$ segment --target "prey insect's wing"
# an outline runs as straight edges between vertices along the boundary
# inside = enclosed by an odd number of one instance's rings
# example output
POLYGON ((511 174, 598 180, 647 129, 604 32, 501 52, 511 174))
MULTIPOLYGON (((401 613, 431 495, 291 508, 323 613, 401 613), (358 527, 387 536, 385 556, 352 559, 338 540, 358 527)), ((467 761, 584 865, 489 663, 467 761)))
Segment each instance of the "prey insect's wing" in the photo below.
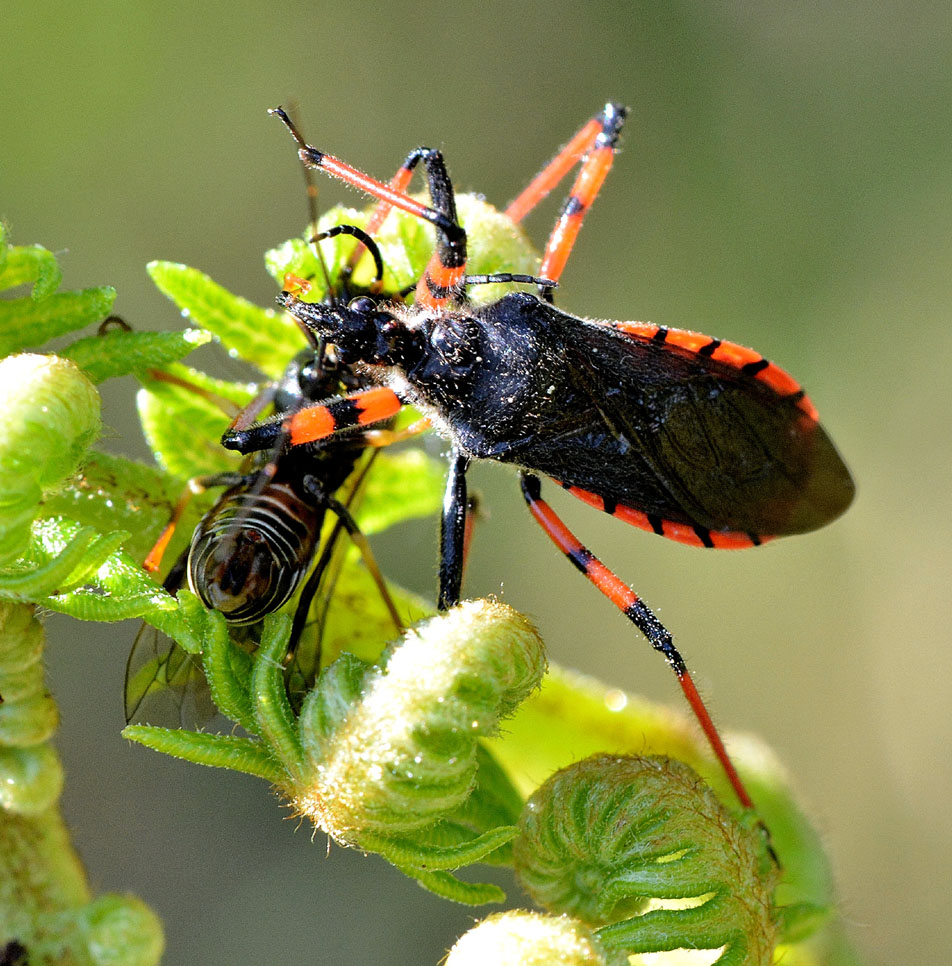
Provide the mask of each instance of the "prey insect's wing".
POLYGON ((188 653, 169 637, 147 623, 143 623, 138 633, 127 661, 125 683, 125 714, 127 723, 144 723, 166 727, 195 729, 204 726, 217 715, 199 657, 188 653))
POLYGON ((346 541, 340 540, 340 529, 334 520, 327 538, 322 541, 317 561, 302 588, 298 602, 292 639, 293 652, 289 657, 285 673, 287 690, 292 706, 298 710, 303 699, 312 688, 319 675, 324 654, 324 635, 326 615, 346 550, 346 541))
MULTIPOLYGON (((291 639, 292 654, 287 664, 286 675, 287 687, 292 706, 297 707, 319 676, 322 664, 337 657, 340 648, 325 648, 332 608, 348 605, 336 599, 335 591, 342 576, 351 541, 343 538, 346 527, 335 512, 327 514, 324 530, 311 571, 303 585, 298 600, 291 639)), ((371 449, 353 476, 342 505, 345 511, 351 512, 359 503, 364 481, 379 451, 371 449)))
MULTIPOLYGON (((127 660, 124 690, 126 724, 140 723, 175 728, 199 728, 212 720, 217 714, 199 657, 188 653, 172 639, 145 621, 138 632, 127 660)), ((165 589, 174 594, 183 583, 188 553, 187 549, 175 564, 164 582, 165 589)))

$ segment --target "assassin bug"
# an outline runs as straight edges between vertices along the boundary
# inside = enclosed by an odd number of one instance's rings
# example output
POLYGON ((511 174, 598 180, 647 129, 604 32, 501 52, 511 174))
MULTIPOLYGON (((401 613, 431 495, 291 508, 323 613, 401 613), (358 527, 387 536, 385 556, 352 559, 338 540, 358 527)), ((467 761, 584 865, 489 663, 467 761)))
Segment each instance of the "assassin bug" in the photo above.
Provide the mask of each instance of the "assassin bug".
MULTIPOLYGON (((290 696, 306 692, 320 667, 320 634, 303 656, 297 649, 313 600, 324 581, 341 531, 346 530, 361 552, 398 633, 403 625, 366 541, 348 509, 369 470, 378 444, 389 441, 389 430, 351 433, 322 443, 285 450, 282 446, 255 455, 245 472, 220 474, 195 480, 192 489, 228 487, 196 526, 189 548, 179 557, 163 584, 173 594, 186 582, 193 592, 237 627, 254 625, 287 602, 301 588, 291 632, 288 667, 290 696), (327 510, 338 519, 324 542, 320 541, 327 510), (346 500, 336 496, 352 480, 346 500)), ((126 665, 126 721, 169 717, 168 701, 177 706, 178 725, 203 724, 214 715, 200 666, 180 647, 148 625, 142 626, 126 665)), ((339 362, 333 348, 307 332, 312 347, 293 358, 279 383, 262 392, 232 425, 246 425, 268 404, 283 416, 333 395, 366 387, 367 379, 339 362)), ((357 227, 342 224, 312 238, 312 242, 348 233, 366 245, 377 268, 371 289, 379 287, 382 275, 381 258, 374 242, 357 227)), ((190 496, 187 491, 145 564, 154 572, 190 496)), ((351 295, 346 271, 342 280, 344 296, 351 295)), ((165 374, 152 373, 165 381, 177 381, 165 374)))
POLYGON ((537 472, 549 476, 586 503, 641 528, 693 546, 731 549, 758 545, 774 537, 810 531, 835 519, 852 502, 853 481, 798 382, 756 352, 725 341, 649 323, 588 321, 557 310, 550 301, 585 216, 610 169, 626 110, 610 103, 589 121, 506 210, 518 222, 578 163, 580 170, 549 238, 541 264, 539 296, 520 291, 478 308, 469 302, 466 277, 467 237, 456 216, 453 189, 440 152, 423 147, 413 152, 388 186, 305 143, 283 110, 275 110, 298 143, 301 160, 378 198, 376 226, 393 206, 432 224, 437 246, 408 306, 358 298, 347 306, 308 304, 286 291, 277 300, 306 326, 334 343, 345 363, 375 366, 379 386, 248 429, 226 433, 223 445, 245 452, 268 447, 286 435, 292 447, 390 417, 405 403, 416 405, 451 443, 441 531, 439 606, 446 609, 460 599, 466 508, 466 471, 472 459, 490 459, 519 466, 523 495, 534 518, 574 565, 632 621, 669 663, 743 807, 753 806, 671 635, 641 599, 580 543, 543 499, 537 472), (424 163, 431 203, 428 207, 404 192, 417 162, 424 163))

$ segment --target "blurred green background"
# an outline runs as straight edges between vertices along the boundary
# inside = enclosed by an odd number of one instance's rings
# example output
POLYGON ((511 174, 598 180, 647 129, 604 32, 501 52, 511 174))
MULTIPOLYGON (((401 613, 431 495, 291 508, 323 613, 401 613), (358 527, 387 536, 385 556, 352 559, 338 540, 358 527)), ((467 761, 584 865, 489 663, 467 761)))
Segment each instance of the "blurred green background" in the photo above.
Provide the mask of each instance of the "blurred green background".
MULTIPOLYGON (((5 5, 0 41, 3 69, 0 139, 0 212, 18 243, 40 242, 61 254, 68 288, 109 282, 120 290, 116 310, 142 328, 176 326, 175 312, 148 282, 143 265, 156 257, 188 262, 262 305, 274 297, 261 252, 304 227, 301 175, 287 134, 265 109, 294 97, 309 140, 382 178, 418 143, 443 148, 457 186, 505 204, 573 131, 611 97, 632 107, 622 152, 565 274, 558 302, 577 314, 678 324, 756 347, 803 380, 858 480, 858 500, 846 517, 824 531, 743 553, 702 554, 635 531, 557 495, 554 501, 585 540, 643 594, 675 633, 722 725, 763 735, 785 762, 837 865, 842 912, 872 964, 942 962, 948 954, 947 906, 952 889, 949 600, 950 470, 948 379, 952 347, 952 16, 946 3, 641 2, 296 2, 207 4, 38 1, 5 5)), ((341 852, 285 820, 260 782, 179 765, 121 741, 121 682, 135 626, 81 627, 53 618, 49 665, 65 721, 59 743, 70 775, 64 806, 97 888, 137 891, 160 911, 168 925, 168 963, 436 963, 473 914, 431 898, 376 859, 341 852)), ((513 473, 487 466, 474 474, 489 517, 479 528, 466 590, 474 597, 494 593, 539 620, 554 659, 665 701, 677 702, 676 686, 662 662, 551 548, 524 511, 513 473)), ((388 573, 417 590, 434 592, 435 520, 389 535, 379 548, 388 573)), ((108 445, 142 457, 130 384, 107 388, 108 445)), ((556 207, 553 203, 528 223, 541 244, 556 207)), ((330 183, 322 186, 322 204, 356 196, 330 183)))

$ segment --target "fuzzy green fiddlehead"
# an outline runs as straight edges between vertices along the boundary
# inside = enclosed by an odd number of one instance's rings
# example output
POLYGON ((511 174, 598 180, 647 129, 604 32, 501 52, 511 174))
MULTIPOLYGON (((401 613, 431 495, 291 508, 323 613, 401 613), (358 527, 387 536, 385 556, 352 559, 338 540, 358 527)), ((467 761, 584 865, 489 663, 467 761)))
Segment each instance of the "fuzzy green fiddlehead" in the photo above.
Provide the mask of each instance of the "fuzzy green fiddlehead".
MULTIPOLYGON (((32 770, 23 757, 26 750, 40 746, 51 738, 58 724, 58 714, 55 702, 45 687, 43 660, 44 635, 41 625, 36 621, 31 607, 0 601, 0 695, 3 699, 0 709, 0 747, 4 756, 5 768, 12 771, 18 767, 32 770)), ((14 782, 7 792, 8 796, 22 796, 35 785, 32 780, 26 786, 14 782)), ((59 786, 55 785, 55 795, 59 795, 59 786)))
POLYGON ((772 901, 778 871, 767 853, 762 831, 738 823, 690 768, 672 759, 595 756, 557 772, 528 801, 514 848, 518 876, 533 899, 546 909, 575 916, 594 927, 600 943, 608 950, 635 953, 666 951, 683 948, 719 950, 718 966, 766 966, 771 963, 778 932, 772 901))
POLYGON ((445 961, 445 966, 483 966, 490 963, 495 966, 625 966, 628 957, 605 951, 590 928, 580 921, 568 916, 553 916, 521 910, 517 910, 489 916, 463 935, 456 943, 445 961))
MULTIPOLYGON (((40 501, 56 499, 86 457, 87 447, 100 432, 99 397, 89 379, 74 362, 53 356, 23 353, 0 360, 0 402, 5 416, 0 427, 0 961, 44 966, 69 962, 89 966, 156 966, 164 947, 161 926, 153 913, 134 896, 107 895, 93 900, 85 876, 57 807, 64 773, 50 740, 58 723, 57 707, 46 688, 43 665, 44 633, 30 600, 69 609, 68 594, 88 579, 101 576, 95 595, 101 603, 114 574, 106 564, 115 558, 122 532, 104 533, 53 512, 40 501)), ((51 253, 39 246, 7 247, 0 227, 0 289, 32 283, 30 296, 0 300, 0 350, 19 351, 103 318, 116 294, 108 287, 56 294, 61 274, 51 253)), ((111 602, 116 617, 129 604, 128 594, 120 593, 111 602)), ((94 366, 96 352, 84 356, 94 366)))
POLYGON ((44 686, 42 660, 44 633, 31 605, 0 601, 0 746, 0 957, 18 955, 31 964, 83 963, 92 966, 156 966, 163 948, 162 928, 152 911, 133 896, 110 895, 92 899, 82 866, 72 847, 57 806, 63 777, 58 757, 49 741, 56 724, 56 707, 44 686))
POLYGON ((29 531, 44 492, 52 490, 76 469, 87 448, 100 431, 99 399, 94 387, 72 363, 50 356, 23 354, 0 360, 0 405, 5 416, 0 427, 0 503, 3 509, 0 525, 0 563, 5 563, 22 551, 29 538, 29 531))
POLYGON ((456 901, 476 904, 505 898, 495 885, 460 882, 451 871, 476 861, 505 861, 521 801, 506 776, 478 743, 538 685, 546 665, 542 644, 532 625, 505 605, 475 600, 419 625, 388 649, 378 667, 346 654, 325 670, 295 717, 285 694, 281 660, 287 645, 289 622, 284 615, 273 615, 265 621, 261 646, 251 658, 228 640, 221 615, 208 615, 202 658, 217 702, 241 720, 251 737, 203 734, 144 726, 127 727, 123 735, 155 749, 202 764, 238 769, 271 780, 294 809, 339 842, 379 853, 430 890, 456 901))
POLYGON ((385 655, 380 667, 356 679, 353 668, 344 665, 305 701, 299 725, 301 740, 311 764, 309 784, 287 790, 294 806, 337 840, 357 844, 366 833, 393 834, 420 828, 463 804, 475 784, 477 739, 496 732, 500 718, 511 712, 538 684, 546 667, 541 641, 529 623, 504 605, 475 600, 416 627, 385 655), (359 688, 359 700, 351 700, 359 688))

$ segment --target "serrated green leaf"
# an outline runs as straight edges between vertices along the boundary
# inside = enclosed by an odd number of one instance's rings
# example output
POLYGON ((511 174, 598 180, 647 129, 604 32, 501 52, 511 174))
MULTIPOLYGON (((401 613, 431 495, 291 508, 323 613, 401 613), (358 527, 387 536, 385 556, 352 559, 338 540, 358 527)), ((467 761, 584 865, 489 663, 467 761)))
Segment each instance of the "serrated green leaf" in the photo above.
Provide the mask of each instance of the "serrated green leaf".
POLYGON ((45 299, 57 289, 62 279, 61 273, 55 256, 41 245, 25 246, 7 247, 0 276, 0 290, 5 290, 22 284, 35 283, 30 297, 35 301, 45 299))
POLYGON ((276 784, 286 777, 284 771, 261 744, 250 739, 227 735, 208 734, 142 725, 130 725, 122 730, 123 737, 160 752, 195 763, 213 767, 224 767, 259 777, 276 784))
POLYGON ((115 289, 106 286, 75 292, 55 293, 38 302, 30 298, 0 301, 0 356, 43 345, 48 340, 104 319, 110 313, 115 297, 115 289))
POLYGON ((20 558, 0 572, 0 596, 11 600, 34 601, 41 600, 48 595, 73 586, 84 579, 118 544, 121 537, 102 538, 90 527, 74 527, 62 544, 54 550, 48 549, 34 525, 20 558))
POLYGON ((160 610, 143 615, 145 621, 175 641, 189 654, 201 654, 208 627, 209 612, 198 598, 188 590, 180 589, 174 599, 178 606, 168 610, 160 610))
MULTIPOLYGON (((489 274, 501 272, 532 274, 538 270, 540 258, 524 232, 502 213, 474 194, 463 193, 456 197, 459 218, 469 235, 467 271, 471 274, 489 274)), ((384 266, 383 287, 385 292, 398 292, 413 284, 422 274, 436 244, 433 227, 408 214, 393 210, 375 237, 384 266)), ((278 284, 283 284, 285 274, 290 273, 310 281, 313 285, 304 300, 311 302, 320 301, 326 295, 326 285, 312 245, 302 238, 293 238, 268 252, 265 257, 267 269, 278 284)), ((321 242, 321 251, 331 280, 338 279, 351 254, 361 244, 351 236, 341 235, 321 242)), ((373 205, 361 210, 337 206, 321 216, 318 227, 322 231, 342 223, 364 228, 373 205)), ((493 285, 474 287, 471 294, 475 302, 482 304, 498 299, 514 285, 493 285)), ((359 262, 352 281, 356 286, 369 286, 373 276, 372 260, 365 256, 359 262)), ((429 195, 423 192, 414 196, 429 204, 429 195)))
POLYGON ((180 332, 137 332, 115 331, 79 340, 60 352, 60 355, 73 361, 97 384, 107 379, 151 368, 160 368, 180 359, 199 346, 208 343, 212 337, 211 333, 200 329, 187 329, 180 332))
MULTIPOLYGON (((182 479, 235 471, 241 462, 240 456, 223 448, 219 440, 232 418, 214 402, 187 388, 162 381, 147 379, 137 396, 137 406, 144 433, 159 465, 173 475, 182 479)), ((203 373, 180 366, 167 368, 170 373, 204 389, 244 406, 254 397, 253 387, 211 379, 203 373)))
POLYGON ((147 270, 160 291, 175 302, 186 316, 218 337, 230 352, 257 367, 271 378, 276 379, 283 373, 289 361, 305 344, 297 325, 285 314, 272 309, 263 309, 240 297, 232 294, 198 270, 174 262, 154 261, 147 266, 147 270))
POLYGON ((252 656, 231 639, 225 622, 221 615, 209 613, 207 623, 208 628, 203 642, 202 663, 208 683, 212 700, 219 711, 251 734, 257 734, 257 726, 250 689, 253 670, 252 656))
POLYGON ((118 549, 118 543, 129 534, 119 531, 98 536, 89 528, 64 518, 51 518, 38 521, 33 527, 31 543, 22 560, 24 568, 48 568, 65 559, 70 548, 76 545, 79 538, 92 532, 94 539, 83 549, 80 558, 72 562, 68 573, 55 583, 63 587, 81 581, 83 586, 66 593, 51 593, 57 587, 30 594, 31 599, 49 608, 85 620, 112 621, 175 609, 175 601, 159 586, 126 554, 118 549))
POLYGON ((415 879, 423 888, 436 895, 453 902, 472 906, 505 902, 506 893, 499 887, 491 883, 465 882, 457 878, 451 873, 443 871, 428 871, 417 867, 392 863, 408 877, 415 879))
POLYGON ((87 585, 66 594, 47 597, 42 602, 45 607, 84 621, 112 622, 134 618, 142 618, 163 611, 175 611, 175 600, 157 584, 127 555, 120 552, 110 556, 87 585))
MULTIPOLYGON (((129 531, 132 535, 123 547, 134 560, 143 560, 161 531, 168 522, 182 491, 182 481, 154 467, 105 453, 90 451, 79 474, 56 493, 46 498, 40 508, 40 515, 44 517, 64 516, 101 531, 116 528, 129 531)), ((212 493, 198 496, 189 504, 167 553, 167 559, 174 559, 187 543, 196 524, 213 499, 212 493)))

